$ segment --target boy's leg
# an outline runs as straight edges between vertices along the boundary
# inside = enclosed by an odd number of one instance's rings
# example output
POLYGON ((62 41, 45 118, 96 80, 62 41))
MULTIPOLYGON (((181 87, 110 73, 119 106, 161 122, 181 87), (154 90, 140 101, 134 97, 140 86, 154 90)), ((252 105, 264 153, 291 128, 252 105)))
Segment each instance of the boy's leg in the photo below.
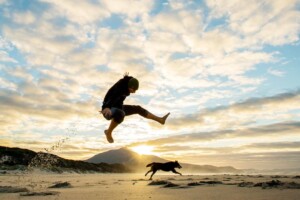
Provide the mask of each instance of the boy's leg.
POLYGON ((170 113, 168 113, 164 116, 163 117, 159 117, 151 113, 145 109, 140 106, 132 105, 124 105, 123 108, 124 111, 126 116, 134 114, 138 114, 148 119, 151 119, 158 122, 163 125, 168 117, 170 113))
POLYGON ((149 112, 148 113, 145 118, 151 119, 160 123, 160 124, 164 125, 166 120, 170 114, 171 113, 168 113, 164 116, 163 117, 159 117, 149 112))
POLYGON ((111 108, 112 115, 108 117, 104 116, 106 119, 111 120, 110 124, 108 129, 104 131, 104 132, 109 143, 113 143, 114 141, 112 135, 113 130, 124 120, 125 114, 123 110, 116 108, 111 108))
POLYGON ((104 131, 105 134, 108 142, 111 143, 115 142, 114 141, 112 137, 112 131, 117 127, 119 123, 115 122, 115 121, 113 118, 111 121, 108 129, 104 131))

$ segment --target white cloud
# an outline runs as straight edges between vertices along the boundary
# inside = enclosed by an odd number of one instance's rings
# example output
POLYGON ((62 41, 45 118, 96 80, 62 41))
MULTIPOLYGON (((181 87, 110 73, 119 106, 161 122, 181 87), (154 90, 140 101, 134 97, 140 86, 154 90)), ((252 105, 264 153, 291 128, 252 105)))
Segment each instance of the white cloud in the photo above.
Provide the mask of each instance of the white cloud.
MULTIPOLYGON (((272 121, 290 121, 296 119, 298 116, 296 110, 300 105, 299 92, 292 92, 290 93, 284 93, 277 96, 253 99, 250 99, 241 103, 235 103, 231 105, 204 109, 199 110, 193 114, 190 112, 185 114, 181 117, 175 117, 169 121, 168 125, 170 129, 179 130, 183 129, 188 126, 190 129, 195 128, 200 131, 212 130, 237 129, 256 126, 258 124, 263 123, 268 123, 272 121)), ((187 102, 198 102, 198 106, 207 101, 215 99, 223 99, 230 98, 234 93, 229 91, 227 92, 213 91, 215 92, 208 92, 197 95, 193 94, 190 95, 196 99, 187 102)), ((179 100, 175 100, 173 105, 183 105, 182 108, 185 109, 185 103, 180 102, 179 100)))
POLYGON ((264 63, 271 62, 273 58, 272 54, 270 54, 262 52, 257 52, 246 51, 242 52, 235 52, 231 54, 220 57, 220 59, 211 64, 211 67, 209 67, 209 73, 213 75, 229 76, 234 76, 243 74, 250 70, 254 69, 256 64, 260 63, 264 63))
POLYGON ((261 40, 263 42, 261 43, 276 45, 282 45, 298 41, 299 40, 300 24, 295 19, 299 18, 300 16, 300 12, 294 11, 283 11, 287 13, 277 18, 279 19, 275 20, 277 21, 273 21, 265 25, 263 29, 257 34, 257 38, 261 40))
POLYGON ((70 52, 75 46, 71 42, 63 41, 59 41, 54 39, 48 34, 43 35, 38 32, 35 32, 27 30, 21 30, 15 31, 17 30, 7 27, 6 26, 3 30, 5 36, 23 53, 28 57, 28 62, 35 65, 52 65, 56 58, 55 56, 64 55, 70 52))
POLYGON ((194 33, 194 34, 200 31, 201 31, 203 24, 202 22, 203 20, 200 12, 195 11, 191 11, 181 10, 183 11, 162 13, 157 15, 152 18, 149 18, 146 22, 146 26, 148 30, 155 31, 170 32, 177 35, 182 34, 189 34, 194 33))
POLYGON ((234 81, 236 84, 237 85, 244 85, 257 86, 262 84, 262 81, 263 83, 265 79, 263 78, 250 78, 245 76, 237 75, 232 75, 234 76, 230 76, 230 79, 234 81))
POLYGON ((270 68, 268 68, 268 73, 272 74, 272 75, 280 77, 284 76, 285 72, 283 71, 278 70, 270 68))
POLYGON ((14 13, 13 16, 13 21, 20 24, 29 25, 35 22, 36 18, 32 12, 28 11, 27 12, 19 13, 14 13))
POLYGON ((0 78, 0 88, 8 89, 9 90, 16 91, 17 89, 17 85, 14 83, 10 82, 10 81, 5 79, 1 77, 0 78))
POLYGON ((141 16, 145 13, 149 13, 149 12, 152 8, 154 4, 154 1, 150 0, 116 0, 112 1, 108 0, 101 0, 102 4, 112 13, 120 14, 124 14, 128 16, 130 18, 134 18, 140 16, 141 16))
POLYGON ((267 0, 263 2, 258 0, 249 2, 234 0, 236 1, 214 1, 206 0, 207 4, 212 10, 212 15, 217 18, 224 17, 229 17, 229 26, 233 31, 243 35, 246 39, 245 40, 252 43, 252 45, 257 44, 262 44, 281 45, 297 41, 300 29, 299 24, 295 19, 298 18, 300 13, 296 9, 297 0, 282 1, 278 0, 267 0))
POLYGON ((41 0, 42 2, 46 2, 54 6, 52 11, 51 12, 55 15, 51 16, 54 18, 58 16, 64 16, 70 21, 74 23, 82 25, 91 23, 105 19, 105 18, 110 16, 109 12, 105 10, 101 4, 99 3, 89 3, 88 1, 74 0, 57 1, 47 0, 41 0))
POLYGON ((207 56, 211 56, 213 57, 225 54, 226 53, 230 53, 235 51, 239 48, 243 48, 244 46, 240 38, 233 34, 232 34, 225 30, 216 29, 211 31, 200 33, 196 33, 188 35, 184 35, 184 39, 191 49, 192 52, 199 53, 207 56))
POLYGON ((163 62, 169 57, 172 52, 184 52, 188 49, 187 48, 181 39, 176 34, 164 32, 157 32, 153 31, 150 35, 148 39, 145 44, 145 50, 148 56, 154 61, 159 63, 160 64, 164 64, 163 62))

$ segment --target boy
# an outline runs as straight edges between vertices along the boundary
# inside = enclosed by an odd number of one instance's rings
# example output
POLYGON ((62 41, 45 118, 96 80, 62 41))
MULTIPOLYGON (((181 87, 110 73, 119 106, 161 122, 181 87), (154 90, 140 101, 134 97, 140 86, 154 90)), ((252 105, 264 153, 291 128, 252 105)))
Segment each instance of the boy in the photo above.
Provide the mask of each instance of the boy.
POLYGON ((108 142, 113 143, 114 141, 112 135, 113 130, 123 121, 124 117, 130 115, 134 114, 138 114, 148 119, 154 120, 163 125, 168 117, 170 113, 168 113, 162 117, 159 117, 151 113, 138 105, 123 105, 123 102, 130 93, 135 93, 139 87, 139 83, 137 79, 127 74, 125 74, 123 78, 113 85, 108 91, 104 99, 102 107, 102 111, 98 111, 108 120, 111 120, 110 124, 108 129, 104 131, 108 142))

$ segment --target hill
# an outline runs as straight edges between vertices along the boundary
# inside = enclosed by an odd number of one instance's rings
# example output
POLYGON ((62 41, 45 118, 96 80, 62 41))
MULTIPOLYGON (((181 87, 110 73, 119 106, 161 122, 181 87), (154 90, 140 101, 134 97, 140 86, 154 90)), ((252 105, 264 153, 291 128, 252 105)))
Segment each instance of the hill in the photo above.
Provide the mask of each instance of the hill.
POLYGON ((23 170, 37 168, 49 171, 60 172, 72 171, 82 173, 90 172, 113 173, 117 173, 130 172, 130 170, 121 164, 116 164, 100 163, 94 164, 96 163, 90 163, 82 161, 78 161, 66 159, 60 157, 52 154, 41 152, 36 153, 36 152, 27 149, 15 148, 6 147, 0 146, 0 169, 5 170, 11 170, 9 169, 16 170, 16 169, 23 170))
POLYGON ((156 156, 150 155, 141 155, 132 151, 127 148, 122 148, 120 149, 107 151, 96 155, 85 161, 92 163, 99 163, 104 162, 112 164, 115 163, 120 163, 124 164, 128 163, 132 163, 149 162, 166 162, 167 160, 160 158, 156 156))
POLYGON ((103 162, 111 164, 115 164, 117 163, 122 164, 128 168, 132 171, 137 172, 141 172, 145 171, 145 167, 148 163, 155 162, 167 162, 167 160, 151 155, 141 155, 136 153, 132 151, 127 148, 122 148, 120 149, 107 151, 107 152, 100 153, 86 160, 86 162, 93 163, 99 163, 103 162))
MULTIPOLYGON (((169 161, 156 156, 150 155, 140 155, 132 151, 127 148, 120 148, 122 149, 112 150, 98 154, 86 160, 86 162, 93 163, 99 163, 104 162, 112 164, 115 163, 119 163, 124 165, 132 171, 137 172, 145 172, 147 167, 145 167, 148 163, 155 162, 167 162, 169 161)), ((220 167, 209 165, 195 165, 186 163, 182 163, 179 161, 182 167, 181 171, 188 173, 241 173, 242 171, 234 168, 230 166, 220 167)))

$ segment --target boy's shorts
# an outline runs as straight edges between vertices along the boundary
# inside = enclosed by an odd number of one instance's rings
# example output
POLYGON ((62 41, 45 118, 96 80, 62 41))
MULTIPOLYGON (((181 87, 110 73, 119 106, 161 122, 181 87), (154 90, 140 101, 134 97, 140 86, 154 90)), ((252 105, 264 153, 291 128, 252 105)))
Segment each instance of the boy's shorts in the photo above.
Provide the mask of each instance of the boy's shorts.
POLYGON ((120 108, 113 107, 110 109, 112 114, 108 116, 105 116, 103 113, 104 118, 108 120, 114 119, 116 122, 121 123, 123 121, 124 117, 129 115, 138 114, 144 117, 146 117, 148 115, 148 111, 141 107, 142 106, 134 105, 123 105, 123 109, 118 109, 120 108))
POLYGON ((110 115, 104 115, 103 113, 104 118, 108 120, 114 119, 117 123, 121 123, 123 121, 125 114, 126 113, 122 110, 118 108, 113 107, 110 109, 112 114, 110 115))

